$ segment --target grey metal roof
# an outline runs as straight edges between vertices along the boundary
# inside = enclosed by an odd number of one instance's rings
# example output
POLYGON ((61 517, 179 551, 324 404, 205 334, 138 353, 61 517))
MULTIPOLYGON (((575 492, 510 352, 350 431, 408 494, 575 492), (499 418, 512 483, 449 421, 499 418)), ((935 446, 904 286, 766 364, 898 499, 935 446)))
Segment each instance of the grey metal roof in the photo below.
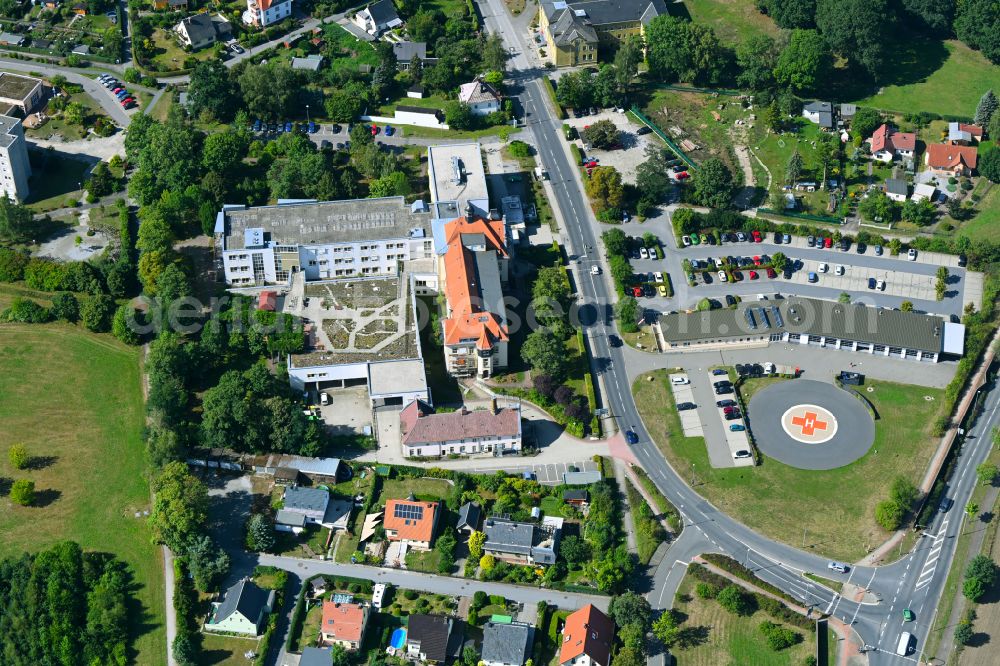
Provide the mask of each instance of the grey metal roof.
POLYGON ((568 489, 563 492, 563 501, 587 501, 588 497, 588 490, 581 488, 579 489, 568 489))
POLYGON ((885 181, 886 192, 892 194, 896 194, 904 196, 908 195, 908 188, 907 183, 904 179, 890 178, 885 181))
POLYGON ((504 318, 506 312, 497 255, 493 249, 488 251, 473 253, 475 258, 477 287, 481 295, 483 311, 496 314, 504 318))
POLYGON ((284 507, 286 510, 311 511, 324 512, 329 501, 329 493, 325 490, 317 488, 307 488, 298 487, 286 489, 284 496, 284 507))
POLYGON ((839 112, 842 117, 852 117, 856 114, 857 108, 856 104, 845 103, 839 104, 839 112))
POLYGON ((528 554, 535 543, 535 534, 537 526, 531 523, 523 523, 492 517, 486 520, 484 527, 486 538, 484 549, 520 554, 528 554))
POLYGON ((282 509, 277 511, 275 519, 276 524, 294 527, 304 527, 306 522, 306 517, 304 514, 292 511, 282 509))
POLYGON ((418 42, 403 41, 393 43, 393 50, 398 62, 410 62, 415 55, 422 60, 426 59, 427 45, 423 42, 418 42))
POLYGON ((483 629, 482 661, 499 663, 517 666, 522 666, 531 654, 534 635, 534 628, 530 625, 523 623, 500 624, 488 622, 483 629))
POLYGON ((303 649, 301 658, 299 660, 299 666, 330 666, 332 662, 332 649, 328 647, 323 648, 311 647, 307 647, 303 649))
POLYGON ((388 23, 395 19, 400 19, 391 0, 380 0, 372 4, 367 7, 370 16, 377 25, 388 23))
MULTIPOLYGON (((567 8, 562 10, 573 14, 578 10, 585 12, 587 18, 592 25, 604 25, 640 21, 645 25, 656 16, 669 13, 666 3, 662 0, 585 0, 574 2, 566 2, 567 8)), ((560 11, 561 4, 544 2, 543 5, 554 5, 553 9, 549 10, 553 13, 560 11)))
POLYGON ((595 29, 587 19, 576 16, 571 9, 562 9, 550 26, 550 30, 554 41, 557 45, 570 44, 578 39, 582 39, 586 42, 594 43, 599 40, 595 29))
POLYGON ((23 130, 18 132, 18 126, 21 125, 21 120, 12 116, 0 115, 0 146, 7 148, 20 138, 23 134, 23 130))
POLYGON ((237 611, 252 622, 257 622, 260 618, 261 613, 269 604, 274 591, 264 590, 245 577, 228 589, 214 616, 215 623, 220 623, 237 611))
POLYGON ((758 337, 765 334, 785 331, 802 335, 814 335, 930 352, 941 352, 944 321, 939 316, 877 308, 801 297, 793 297, 773 302, 767 307, 770 328, 764 329, 758 324, 756 329, 750 329, 745 312, 748 308, 756 312, 762 308, 757 302, 744 304, 734 310, 724 309, 686 314, 672 314, 661 317, 660 326, 667 341, 673 343, 695 342, 758 337), (775 302, 782 317, 781 326, 769 313, 775 302))
POLYGON ((414 643, 419 644, 420 652, 426 655, 428 661, 444 662, 448 655, 448 640, 452 629, 453 619, 438 615, 417 614, 409 616, 406 639, 408 644, 414 643))
POLYGON ((468 526, 473 529, 477 529, 481 518, 481 508, 477 503, 467 502, 460 507, 458 518, 457 527, 460 528, 468 526))
POLYGON ((216 27, 210 16, 206 12, 185 18, 181 22, 181 26, 183 26, 190 40, 195 44, 199 44, 205 41, 214 41, 217 34, 216 27))
POLYGON ((563 483, 566 485, 589 485, 601 481, 601 473, 597 471, 580 471, 578 472, 565 472, 563 475, 563 483))
POLYGON ((818 101, 811 101, 803 105, 803 110, 810 113, 820 113, 824 112, 828 113, 832 113, 832 105, 830 102, 818 101))

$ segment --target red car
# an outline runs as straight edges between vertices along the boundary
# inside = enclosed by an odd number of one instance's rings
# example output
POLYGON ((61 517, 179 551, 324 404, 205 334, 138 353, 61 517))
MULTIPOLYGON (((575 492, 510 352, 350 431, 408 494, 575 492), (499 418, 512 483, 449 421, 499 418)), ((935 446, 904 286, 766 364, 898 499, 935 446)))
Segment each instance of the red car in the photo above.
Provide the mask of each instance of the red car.
POLYGON ((768 278, 773 279, 776 277, 776 273, 774 269, 769 267, 766 270, 768 278))
POLYGON ((122 106, 127 108, 130 104, 134 104, 135 100, 131 97, 127 97, 120 102, 122 106))
POLYGON ((683 180, 689 178, 689 176, 688 172, 684 171, 680 172, 678 172, 675 176, 677 180, 683 180))
POLYGON ((762 236, 760 232, 756 230, 755 229, 752 233, 753 241, 758 243, 762 242, 762 236))
POLYGON ((824 248, 828 248, 827 249, 832 247, 832 238, 827 236, 824 240, 824 248))
POLYGON ((632 286, 631 289, 632 295, 635 297, 639 297, 643 295, 643 291, 641 287, 637 286, 632 286))
POLYGON ((751 280, 755 280, 759 277, 757 272, 752 270, 750 271, 749 272, 749 277, 751 280))
POLYGON ((375 136, 379 133, 379 129, 377 125, 372 125, 371 128, 371 136, 375 136))
POLYGON ((598 166, 598 162, 595 160, 590 160, 586 162, 585 162, 584 166, 589 169, 590 169, 594 168, 598 166))
POLYGON ((753 262, 755 266, 760 266, 761 264, 761 260, 760 256, 754 256, 753 258, 753 262))

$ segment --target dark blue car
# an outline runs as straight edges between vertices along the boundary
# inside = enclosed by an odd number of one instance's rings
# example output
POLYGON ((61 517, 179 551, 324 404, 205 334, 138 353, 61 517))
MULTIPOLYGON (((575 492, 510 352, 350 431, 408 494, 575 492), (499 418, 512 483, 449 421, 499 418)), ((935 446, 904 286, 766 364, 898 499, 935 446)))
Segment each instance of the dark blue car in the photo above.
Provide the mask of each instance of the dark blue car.
POLYGON ((625 432, 625 437, 628 444, 637 444, 639 440, 637 433, 631 429, 625 432))

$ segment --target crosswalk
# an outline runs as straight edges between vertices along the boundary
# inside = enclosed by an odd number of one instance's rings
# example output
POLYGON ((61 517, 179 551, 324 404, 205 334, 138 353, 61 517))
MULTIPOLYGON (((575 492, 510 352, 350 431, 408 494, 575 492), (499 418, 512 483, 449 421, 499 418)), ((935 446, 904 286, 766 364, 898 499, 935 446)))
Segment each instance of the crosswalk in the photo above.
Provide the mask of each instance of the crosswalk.
POLYGON ((930 584, 933 579, 946 535, 949 519, 945 518, 938 532, 933 538, 932 546, 930 550, 919 575, 914 590, 918 591, 930 584))

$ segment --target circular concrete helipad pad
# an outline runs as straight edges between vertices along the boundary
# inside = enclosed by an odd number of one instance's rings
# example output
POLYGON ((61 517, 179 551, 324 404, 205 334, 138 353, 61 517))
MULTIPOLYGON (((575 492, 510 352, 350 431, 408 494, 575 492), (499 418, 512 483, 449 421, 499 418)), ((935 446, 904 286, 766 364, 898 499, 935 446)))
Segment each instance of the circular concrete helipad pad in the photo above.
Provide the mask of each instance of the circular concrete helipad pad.
POLYGON ((831 384, 812 380, 794 379, 772 384, 753 395, 748 406, 748 419, 758 448, 765 454, 781 462, 800 469, 821 470, 833 469, 849 464, 866 454, 874 441, 874 423, 868 411, 857 398, 831 384))

